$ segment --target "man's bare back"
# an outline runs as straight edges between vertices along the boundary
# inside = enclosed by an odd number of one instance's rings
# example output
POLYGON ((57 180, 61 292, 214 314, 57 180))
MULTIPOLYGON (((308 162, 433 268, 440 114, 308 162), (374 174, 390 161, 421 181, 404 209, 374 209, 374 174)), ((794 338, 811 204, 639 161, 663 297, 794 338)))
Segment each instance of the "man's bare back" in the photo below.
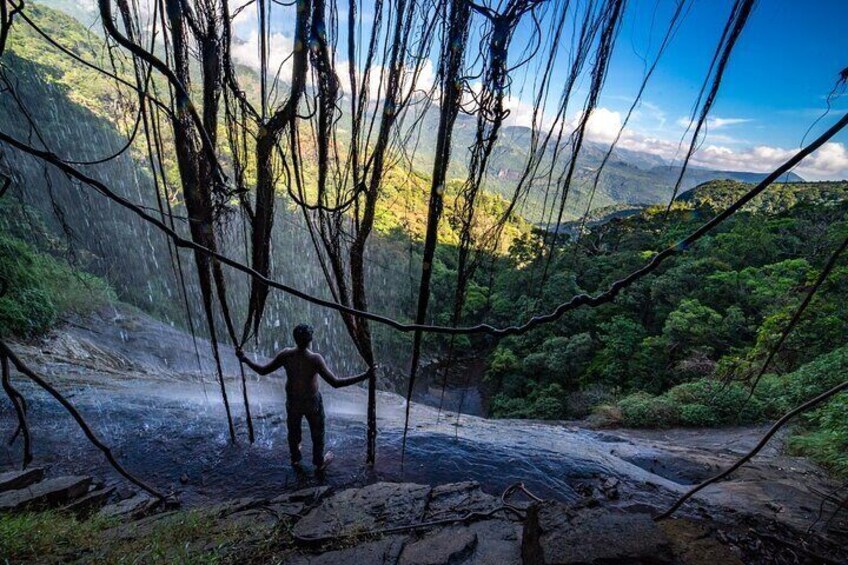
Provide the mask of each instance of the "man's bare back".
POLYGON ((313 398, 318 392, 318 375, 334 388, 340 388, 361 382, 370 376, 370 371, 347 378, 339 378, 328 368, 325 361, 321 355, 314 352, 308 347, 291 347, 281 350, 270 363, 264 366, 256 364, 243 355, 239 357, 252 369, 261 375, 267 375, 284 367, 287 376, 286 391, 289 398, 296 399, 313 398))
POLYGON ((239 348, 236 353, 240 360, 260 375, 267 375, 281 368, 285 369, 287 377, 286 390, 286 404, 288 440, 292 463, 296 468, 300 468, 301 453, 302 419, 306 418, 309 424, 313 445, 313 461, 318 471, 323 471, 331 458, 331 453, 324 453, 325 415, 318 380, 319 376, 336 389, 363 381, 373 374, 374 367, 361 374, 346 378, 336 377, 329 368, 321 355, 312 351, 309 347, 312 340, 312 328, 302 323, 294 329, 293 336, 298 346, 286 348, 279 352, 271 362, 266 365, 260 365, 252 362, 239 348))
POLYGON ((287 397, 295 399, 313 398, 318 392, 318 376, 322 378, 329 384, 335 388, 347 386, 363 381, 370 375, 370 371, 348 378, 338 378, 327 366, 324 357, 308 348, 288 347, 279 352, 272 362, 264 366, 256 365, 245 357, 244 362, 259 374, 266 375, 281 368, 285 369, 287 378, 286 389, 287 397))

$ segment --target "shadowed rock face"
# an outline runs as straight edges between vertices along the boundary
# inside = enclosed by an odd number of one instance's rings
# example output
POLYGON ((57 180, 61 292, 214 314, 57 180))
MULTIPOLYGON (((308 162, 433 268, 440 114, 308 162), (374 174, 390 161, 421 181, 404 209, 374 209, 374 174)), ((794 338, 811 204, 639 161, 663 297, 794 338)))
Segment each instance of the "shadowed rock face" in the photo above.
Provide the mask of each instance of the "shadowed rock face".
MULTIPOLYGON (((242 497, 261 497, 320 484, 312 475, 298 475, 289 468, 285 430, 284 378, 248 376, 257 442, 248 445, 236 359, 223 359, 240 442, 230 445, 218 386, 211 372, 198 372, 192 338, 146 316, 120 308, 60 330, 41 343, 14 346, 23 359, 63 391, 127 468, 163 490, 173 489, 189 507, 242 497)), ((598 432, 559 423, 488 420, 476 417, 440 414, 434 409, 414 403, 404 466, 400 454, 404 411, 403 399, 392 393, 378 394, 378 461, 371 472, 364 465, 366 395, 364 389, 323 390, 328 420, 328 447, 336 456, 322 484, 340 489, 382 481, 409 482, 434 486, 429 513, 451 506, 439 502, 438 484, 475 480, 486 494, 498 495, 519 480, 541 498, 571 503, 588 495, 604 501, 604 506, 654 511, 669 504, 686 486, 725 467, 759 438, 760 429, 635 431, 598 432)), ((709 488, 683 511, 694 515, 727 513, 721 507, 772 517, 804 529, 815 519, 819 502, 812 489, 827 493, 834 488, 813 465, 769 449, 729 480, 709 488)), ((17 375, 12 375, 30 404, 29 418, 33 431, 36 465, 51 464, 53 474, 85 474, 103 478, 123 499, 132 494, 56 403, 17 375)), ((4 397, 0 401, 0 429, 14 429, 14 414, 4 397)), ((0 472, 18 465, 17 447, 0 452, 0 472)), ((208 344, 199 343, 204 367, 209 367, 208 344)), ((308 456, 311 446, 305 433, 304 451, 308 456)))
POLYGON ((345 490, 328 499, 297 523, 293 532, 295 536, 306 539, 321 538, 329 536, 349 536, 365 530, 376 530, 391 526, 407 526, 422 522, 431 490, 430 486, 410 484, 378 483, 361 488, 345 490))
POLYGON ((674 563, 674 558, 669 540, 648 514, 633 514, 596 508, 577 511, 561 503, 551 502, 533 508, 528 515, 528 522, 525 527, 524 548, 525 561, 540 564, 591 563, 616 563, 649 564, 674 563))
MULTIPOLYGON (((517 565, 521 563, 522 525, 514 513, 491 512, 504 506, 500 500, 481 491, 478 484, 471 482, 447 484, 432 488, 426 485, 379 482, 365 487, 348 489, 328 495, 318 502, 303 507, 292 529, 295 548, 285 558, 286 562, 304 564, 362 563, 416 565, 467 564, 517 565), (348 546, 341 549, 326 549, 334 543, 348 546)), ((237 520, 239 512, 228 516, 227 520, 237 520)))
POLYGON ((0 473, 0 493, 12 490, 21 489, 41 481, 44 475, 44 469, 40 467, 36 467, 21 471, 11 471, 0 473))
POLYGON ((50 479, 16 490, 10 490, 0 495, 0 512, 38 509, 58 506, 72 501, 87 493, 92 481, 92 477, 74 476, 50 479))

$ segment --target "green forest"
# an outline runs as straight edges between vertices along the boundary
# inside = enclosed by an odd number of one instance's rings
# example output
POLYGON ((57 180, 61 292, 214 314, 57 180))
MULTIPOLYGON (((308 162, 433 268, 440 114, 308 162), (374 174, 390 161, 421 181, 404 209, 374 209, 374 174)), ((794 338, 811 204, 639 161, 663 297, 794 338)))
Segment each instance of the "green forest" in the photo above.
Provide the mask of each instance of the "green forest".
POLYGON ((422 565, 641 563, 841 563, 848 559, 848 65, 841 44, 848 3, 814 8, 753 0, 564 1, 550 0, 0 0, 0 440, 0 563, 360 563, 422 565))
MULTIPOLYGON (((626 290, 613 304, 582 310, 524 336, 501 339, 489 352, 486 378, 492 416, 504 418, 572 419, 587 417, 598 426, 668 427, 677 426, 728 426, 773 420, 797 404, 838 384, 848 369, 848 262, 840 261, 755 388, 754 379, 784 327, 835 248, 848 236, 848 183, 821 183, 776 184, 721 228, 650 277, 626 290)), ((515 241, 507 256, 496 258, 493 278, 477 277, 474 301, 469 301, 468 317, 505 323, 554 308, 563 297, 598 292, 651 259, 652 255, 698 227, 751 187, 735 181, 711 181, 684 195, 667 216, 665 207, 648 208, 635 217, 610 220, 579 237, 562 235, 550 267, 532 249, 540 241, 538 232, 515 241)), ((845 417, 845 394, 808 416, 791 445, 841 472, 848 472, 848 421, 845 417)), ((441 288, 450 288, 450 252, 435 271, 445 278, 441 288)), ((443 320, 447 319, 450 293, 440 294, 443 320)), ((487 347, 481 342, 465 342, 468 352, 487 347)))
MULTIPOLYGON (((840 182, 794 182, 775 185, 705 239, 647 279, 632 286, 611 305, 580 310, 521 337, 499 339, 426 337, 429 346, 444 356, 486 358, 484 389, 491 417, 556 420, 586 418, 595 425, 640 427, 729 426, 772 420, 801 401, 838 383, 848 366, 848 267, 843 259, 755 388, 753 381, 782 330, 829 255, 848 234, 848 184, 840 182)), ((512 323, 552 309, 565 297, 601 291, 730 205, 752 185, 717 179, 684 193, 667 214, 664 206, 648 207, 635 215, 598 222, 578 235, 579 227, 556 234, 552 258, 538 251, 552 235, 517 216, 512 220, 496 253, 478 257, 481 266, 471 280, 461 318, 466 322, 512 323)), ((24 214, 6 198, 0 237, 0 262, 7 290, 0 302, 0 334, 31 338, 43 333, 68 313, 86 313, 117 298, 106 279, 86 273, 85 252, 68 264, 69 244, 46 229, 35 211, 24 214)), ((95 131, 130 127, 108 79, 71 63, 25 28, 8 44, 13 66, 26 81, 37 75, 64 94, 95 131)), ((390 169, 374 226, 394 246, 419 257, 427 209, 418 195, 426 190, 427 176, 390 169)), ((790 445, 800 453, 808 454, 840 473, 848 473, 848 399, 844 393, 824 407, 805 416, 790 445)), ((449 208, 442 224, 434 269, 431 322, 450 324, 456 281, 456 237, 449 208)), ((76 52, 99 58, 95 38, 71 18, 36 4, 28 11, 48 33, 76 52)), ((506 202, 498 195, 484 195, 479 205, 478 221, 482 230, 505 210, 506 202)), ((380 337, 402 348, 411 336, 380 332, 380 337)), ((168 160, 169 177, 177 178, 176 163, 168 160)), ((458 181, 448 183, 448 197, 457 189, 458 181)), ((241 67, 240 73, 250 81, 252 71, 241 67)))

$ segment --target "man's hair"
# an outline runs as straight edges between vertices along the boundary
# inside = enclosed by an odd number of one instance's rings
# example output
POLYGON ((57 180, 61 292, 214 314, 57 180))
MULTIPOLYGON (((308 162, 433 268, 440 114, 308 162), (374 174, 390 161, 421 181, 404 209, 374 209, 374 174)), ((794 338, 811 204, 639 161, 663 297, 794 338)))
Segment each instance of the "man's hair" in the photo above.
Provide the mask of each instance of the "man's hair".
POLYGON ((313 336, 313 331, 312 327, 306 324, 298 324, 293 331, 293 337, 298 347, 305 348, 311 343, 313 336))

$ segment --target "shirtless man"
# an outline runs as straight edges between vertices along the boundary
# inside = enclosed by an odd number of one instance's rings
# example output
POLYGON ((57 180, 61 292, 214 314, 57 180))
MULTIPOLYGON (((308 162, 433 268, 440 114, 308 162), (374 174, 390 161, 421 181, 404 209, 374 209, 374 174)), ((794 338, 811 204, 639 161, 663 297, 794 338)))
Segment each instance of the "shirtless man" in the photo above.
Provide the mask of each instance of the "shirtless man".
POLYGON ((288 440, 292 464, 296 468, 300 468, 302 432, 302 418, 305 417, 309 425, 313 446, 313 462, 318 472, 323 471, 332 458, 330 453, 324 454, 325 438, 325 416, 322 398, 318 386, 318 375, 334 388, 339 388, 362 382, 371 376, 374 368, 358 375, 346 378, 338 378, 330 371, 321 355, 312 351, 309 347, 313 336, 313 329, 305 324, 300 324, 292 331, 296 347, 283 348, 269 364, 261 365, 254 363, 240 349, 235 352, 239 359, 260 375, 267 375, 281 368, 285 369, 287 377, 286 388, 286 403, 288 440))

